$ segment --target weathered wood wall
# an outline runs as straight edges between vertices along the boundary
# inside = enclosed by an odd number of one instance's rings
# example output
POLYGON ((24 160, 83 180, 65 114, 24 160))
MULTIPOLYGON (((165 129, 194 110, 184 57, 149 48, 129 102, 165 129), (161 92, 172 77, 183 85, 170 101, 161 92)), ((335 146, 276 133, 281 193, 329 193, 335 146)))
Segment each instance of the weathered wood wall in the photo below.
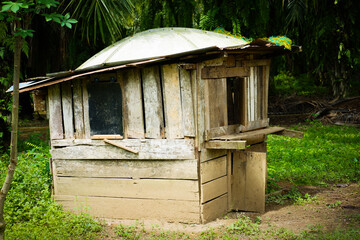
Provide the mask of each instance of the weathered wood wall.
POLYGON ((270 61, 262 59, 247 59, 231 56, 196 63, 196 70, 180 68, 175 64, 128 69, 103 75, 97 75, 52 86, 48 88, 50 120, 51 153, 53 158, 52 166, 54 177, 54 198, 67 208, 78 210, 87 205, 87 211, 95 216, 117 218, 150 218, 184 222, 207 222, 213 220, 232 209, 257 210, 262 209, 263 201, 252 207, 250 203, 262 197, 263 176, 266 172, 266 160, 263 154, 258 153, 207 149, 207 142, 214 138, 222 140, 219 136, 247 131, 268 126, 267 111, 267 94, 269 67, 270 61), (121 87, 123 114, 122 118, 123 136, 114 136, 111 144, 103 140, 107 136, 91 136, 87 84, 95 79, 114 77, 121 87), (251 188, 256 188, 259 194, 253 194, 251 188), (235 84, 229 85, 230 78, 235 84), (261 177, 249 177, 257 174, 261 177), (245 195, 250 197, 243 200, 245 195), (256 184, 250 185, 253 180, 256 184))

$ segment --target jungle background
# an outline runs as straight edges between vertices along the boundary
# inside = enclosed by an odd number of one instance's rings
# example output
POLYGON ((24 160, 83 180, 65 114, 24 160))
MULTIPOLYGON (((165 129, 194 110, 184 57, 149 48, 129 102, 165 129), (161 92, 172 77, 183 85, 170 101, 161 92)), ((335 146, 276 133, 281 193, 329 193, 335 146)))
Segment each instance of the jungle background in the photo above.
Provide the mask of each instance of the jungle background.
MULTIPOLYGON (((269 106, 270 124, 285 125, 305 132, 305 139, 285 139, 278 136, 270 136, 268 140, 268 212, 261 216, 232 214, 224 217, 222 224, 201 227, 194 236, 189 231, 165 231, 154 225, 148 226, 138 222, 127 225, 120 223, 109 224, 92 218, 85 214, 66 214, 51 199, 51 177, 48 164, 49 152, 46 129, 34 134, 34 128, 27 131, 25 127, 48 126, 39 114, 33 112, 31 95, 20 94, 20 115, 19 164, 5 209, 8 239, 99 239, 108 238, 139 239, 143 238, 156 239, 235 239, 243 237, 295 239, 312 238, 354 239, 360 236, 360 132, 358 128, 360 111, 360 5, 357 1, 343 0, 231 0, 227 1, 213 0, 118 0, 65 0, 60 2, 58 13, 71 13, 71 17, 79 21, 72 29, 64 28, 58 24, 44 21, 39 15, 34 17, 29 28, 35 31, 32 38, 28 37, 22 49, 21 81, 55 72, 73 69, 107 46, 123 38, 148 29, 162 27, 190 27, 212 31, 221 28, 235 35, 240 35, 250 39, 284 35, 291 39, 293 44, 302 46, 302 53, 273 58, 271 66, 269 106)), ((4 179, 9 158, 11 95, 5 91, 12 85, 14 40, 11 33, 12 29, 5 19, 0 19, 0 127, 1 179, 4 179)))

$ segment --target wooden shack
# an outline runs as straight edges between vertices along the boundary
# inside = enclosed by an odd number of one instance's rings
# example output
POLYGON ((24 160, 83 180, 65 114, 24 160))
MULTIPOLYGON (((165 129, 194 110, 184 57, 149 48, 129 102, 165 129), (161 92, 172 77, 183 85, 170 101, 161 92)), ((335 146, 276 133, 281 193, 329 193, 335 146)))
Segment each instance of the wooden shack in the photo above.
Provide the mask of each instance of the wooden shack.
POLYGON ((272 56, 298 51, 299 47, 293 46, 291 51, 261 39, 248 43, 240 39, 218 33, 182 28, 166 28, 146 31, 120 41, 91 58, 76 70, 51 75, 48 79, 25 84, 20 88, 20 92, 36 90, 33 96, 37 110, 46 109, 49 117, 54 199, 66 209, 87 212, 96 217, 130 219, 155 219, 191 223, 204 223, 215 219, 232 210, 265 211, 266 158, 266 134, 296 136, 300 134, 280 127, 269 127, 269 120, 267 115, 270 60, 272 56))

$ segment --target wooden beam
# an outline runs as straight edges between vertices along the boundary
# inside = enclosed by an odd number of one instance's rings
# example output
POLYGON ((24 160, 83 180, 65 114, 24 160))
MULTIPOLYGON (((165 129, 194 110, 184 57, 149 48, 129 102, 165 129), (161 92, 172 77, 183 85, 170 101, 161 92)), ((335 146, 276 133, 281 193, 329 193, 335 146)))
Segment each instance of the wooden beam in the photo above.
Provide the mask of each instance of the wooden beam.
POLYGON ((105 142, 109 144, 120 148, 133 153, 136 154, 140 153, 139 152, 139 151, 133 149, 125 146, 116 142, 111 141, 107 139, 104 139, 104 143, 105 142))
POLYGON ((123 139, 123 136, 119 135, 95 135, 91 136, 91 139, 96 140, 111 139, 119 139, 119 140, 123 139))
POLYGON ((263 135, 272 134, 274 133, 283 131, 285 128, 279 127, 267 127, 269 128, 260 129, 252 131, 241 133, 240 133, 225 135, 213 138, 213 139, 222 140, 227 140, 225 141, 232 140, 245 140, 255 136, 259 136, 263 135))
POLYGON ((236 150, 245 149, 246 147, 246 141, 242 140, 225 141, 217 140, 211 140, 205 143, 205 147, 209 149, 231 149, 236 150))
POLYGON ((50 86, 48 89, 49 109, 49 113, 50 119, 49 117, 50 135, 50 139, 63 139, 64 137, 63 129, 62 116, 61 100, 60 89, 60 85, 53 85, 55 86, 50 86))
POLYGON ((201 78, 204 79, 214 79, 230 77, 248 77, 250 73, 249 72, 249 68, 247 67, 229 67, 221 66, 218 66, 214 67, 204 67, 201 71, 201 78))
POLYGON ((245 67, 251 67, 264 66, 268 66, 270 65, 270 61, 272 60, 269 59, 256 59, 252 60, 246 60, 242 61, 242 65, 245 67))

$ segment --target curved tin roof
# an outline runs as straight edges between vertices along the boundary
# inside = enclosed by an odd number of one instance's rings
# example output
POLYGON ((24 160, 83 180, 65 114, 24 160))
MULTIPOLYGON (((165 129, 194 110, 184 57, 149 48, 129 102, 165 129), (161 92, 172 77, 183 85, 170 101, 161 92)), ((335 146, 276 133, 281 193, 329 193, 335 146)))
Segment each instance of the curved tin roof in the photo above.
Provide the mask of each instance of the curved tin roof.
POLYGON ((148 30, 123 39, 119 42, 115 43, 96 54, 75 70, 80 70, 105 66, 115 65, 152 59, 184 53, 189 53, 197 50, 215 47, 220 49, 225 48, 245 45, 247 42, 241 39, 219 33, 211 32, 197 29, 185 28, 177 28, 161 28, 148 30))

